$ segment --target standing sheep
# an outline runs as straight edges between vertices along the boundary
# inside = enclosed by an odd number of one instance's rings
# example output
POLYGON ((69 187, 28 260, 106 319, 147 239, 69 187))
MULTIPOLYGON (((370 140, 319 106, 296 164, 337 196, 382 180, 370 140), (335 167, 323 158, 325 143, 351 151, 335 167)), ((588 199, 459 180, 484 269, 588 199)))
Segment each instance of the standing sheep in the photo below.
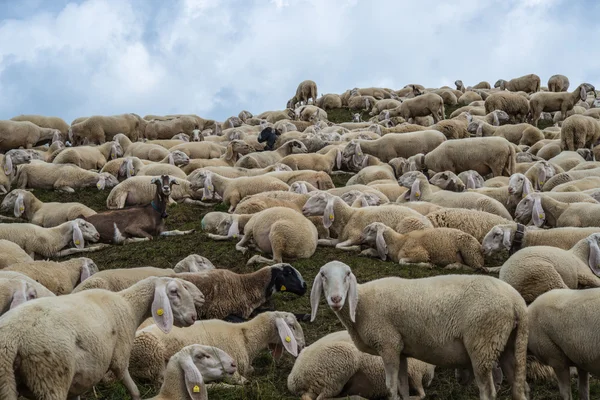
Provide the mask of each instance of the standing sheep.
POLYGON ((563 75, 558 74, 550 77, 548 81, 548 90, 551 92, 566 92, 570 85, 569 79, 563 75))
POLYGON ((36 143, 52 139, 56 134, 60 135, 60 131, 56 129, 40 127, 31 122, 25 121, 18 121, 6 120, 4 121, 0 121, 0 150, 7 151, 21 147, 27 149, 31 149, 36 143))
POLYGON ((37 115, 21 115, 11 118, 12 121, 28 121, 40 127, 45 128, 49 128, 54 129, 60 131, 61 136, 61 140, 65 140, 67 136, 70 126, 62 119, 58 117, 52 117, 37 115))
MULTIPOLYGON (((405 100, 398 108, 393 110, 398 110, 397 114, 409 122, 417 117, 423 117, 431 115, 433 117, 434 123, 438 123, 441 120, 445 119, 444 102, 442 97, 434 93, 427 93, 414 98, 405 100)), ((394 116, 396 114, 390 111, 390 115, 394 116)))
POLYGON ((315 82, 311 80, 305 80, 300 83, 297 88, 296 93, 287 103, 287 108, 295 108, 298 103, 303 104, 301 103, 308 104, 308 99, 312 99, 313 103, 316 102, 318 93, 317 86, 315 82))
POLYGON ((523 76, 506 81, 500 78, 494 85, 495 88, 499 88, 501 90, 507 90, 513 92, 517 92, 522 91, 527 93, 531 93, 540 92, 541 80, 539 76, 535 74, 529 74, 523 76))
POLYGON ((577 149, 584 148, 593 148, 600 138, 600 122, 597 120, 591 117, 575 114, 565 119, 562 125, 560 138, 562 150, 576 151, 577 149))
POLYGON ((560 111, 563 118, 564 119, 568 111, 572 110, 577 102, 586 100, 588 91, 596 91, 592 85, 586 83, 582 83, 572 92, 547 92, 537 93, 531 96, 530 101, 530 106, 532 123, 536 128, 542 112, 555 112, 560 111))
POLYGON ((135 114, 131 113, 112 116, 92 116, 79 123, 72 125, 69 131, 69 138, 73 144, 78 145, 84 144, 86 140, 90 143, 102 144, 106 141, 111 141, 116 134, 121 133, 134 142, 143 137, 147 122, 135 114))
POLYGON ((527 116, 529 112, 529 101, 521 95, 511 92, 502 91, 504 92, 492 93, 485 101, 485 114, 490 113, 496 110, 500 110, 506 112, 515 122, 525 122, 527 116))

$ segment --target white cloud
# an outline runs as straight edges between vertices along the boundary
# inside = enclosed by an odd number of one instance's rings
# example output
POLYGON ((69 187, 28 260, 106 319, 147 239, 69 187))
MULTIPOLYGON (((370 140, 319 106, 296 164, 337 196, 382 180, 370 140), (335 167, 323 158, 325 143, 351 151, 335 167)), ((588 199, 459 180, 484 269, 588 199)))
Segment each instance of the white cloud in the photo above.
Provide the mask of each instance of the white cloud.
POLYGON ((455 79, 462 79, 467 85, 486 80, 493 84, 498 78, 507 79, 529 73, 537 73, 545 84, 550 75, 560 73, 567 75, 573 84, 598 81, 599 56, 589 50, 589 41, 598 36, 598 29, 587 18, 599 9, 595 4, 582 5, 559 0, 497 0, 489 2, 474 0, 439 1, 361 0, 259 0, 244 2, 213 0, 181 0, 177 3, 139 0, 87 0, 69 3, 57 9, 44 9, 49 3, 29 0, 32 11, 19 19, 0 21, 0 118, 8 118, 20 113, 58 114, 68 121, 83 115, 134 112, 141 114, 196 113, 203 116, 222 119, 246 109, 256 113, 269 109, 281 109, 303 79, 313 79, 318 83, 319 93, 340 92, 355 86, 380 86, 399 88, 408 83, 420 83, 426 86, 452 85, 455 79))

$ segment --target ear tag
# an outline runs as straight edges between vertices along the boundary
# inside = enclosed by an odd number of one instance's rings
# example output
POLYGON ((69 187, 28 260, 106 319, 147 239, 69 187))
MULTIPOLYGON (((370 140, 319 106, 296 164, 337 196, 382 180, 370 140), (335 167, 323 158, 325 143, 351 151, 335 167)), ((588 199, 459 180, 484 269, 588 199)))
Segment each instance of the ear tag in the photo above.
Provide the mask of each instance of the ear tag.
POLYGON ((162 316, 164 314, 164 310, 161 308, 157 310, 157 314, 158 316, 162 316))
POLYGON ((96 186, 97 186, 98 189, 101 189, 101 184, 99 181, 96 186))
POLYGON ((236 239, 238 238, 238 235, 237 234, 233 234, 233 238, 236 239))
POLYGON ((19 206, 19 210, 22 214, 24 212, 24 208, 22 205, 20 208, 19 206))
POLYGON ((415 195, 416 197, 420 197, 421 193, 420 192, 416 192, 415 195))
POLYGON ((214 191, 214 187, 211 185, 209 185, 208 188, 208 190, 212 191, 213 189, 214 191))
POLYGON ((75 240, 74 244, 76 245, 80 245, 80 241, 79 240, 75 240))
POLYGON ((539 181, 539 184, 543 186, 545 182, 543 181, 539 181))
POLYGON ((291 342, 291 340, 290 336, 286 336, 285 339, 286 342, 289 343, 291 342))
POLYGON ((527 195, 528 194, 523 193, 522 198, 525 198, 527 195))
POLYGON ((358 152, 357 155, 359 156, 363 156, 363 153, 362 152, 358 152))
POLYGON ((130 171, 130 175, 134 175, 134 170, 132 169, 130 169, 129 173, 130 171))
POLYGON ((544 218, 544 214, 540 214, 542 213, 538 214, 538 218, 543 219, 544 218))
POLYGON ((193 392, 195 393, 199 393, 200 391, 200 387, 197 385, 196 384, 193 388, 193 392))
POLYGON ((283 284, 280 289, 280 291, 286 291, 286 288, 283 284))
POLYGON ((335 215, 331 214, 330 213, 329 218, 332 222, 334 220, 334 216, 335 215))

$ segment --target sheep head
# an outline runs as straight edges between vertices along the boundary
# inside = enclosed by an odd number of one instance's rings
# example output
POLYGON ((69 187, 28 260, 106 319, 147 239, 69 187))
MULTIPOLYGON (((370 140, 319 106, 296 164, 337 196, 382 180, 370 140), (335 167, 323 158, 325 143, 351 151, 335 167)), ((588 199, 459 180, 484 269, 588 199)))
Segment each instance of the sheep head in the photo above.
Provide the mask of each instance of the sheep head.
POLYGON ((535 226, 539 227, 543 226, 545 219, 545 213, 542 206, 540 194, 532 193, 523 198, 518 204, 515 211, 515 221, 525 224, 529 222, 529 220, 533 220, 535 226))
POLYGON ((386 230, 389 229, 385 224, 379 222, 375 222, 366 226, 361 233, 360 240, 361 244, 367 244, 372 247, 375 246, 377 250, 378 254, 381 259, 385 261, 387 257, 388 253, 388 248, 383 235, 386 230))
POLYGON ((175 150, 170 153, 171 158, 172 156, 173 165, 174 165, 178 167, 184 166, 189 164, 190 160, 187 154, 179 150, 175 150))
POLYGON ((476 171, 472 170, 461 172, 458 176, 463 182, 466 186, 467 189, 473 189, 483 187, 484 183, 483 177, 476 171))
POLYGON ((333 223, 335 219, 334 208, 334 203, 336 197, 326 192, 320 192, 309 198, 303 207, 302 212, 304 216, 310 216, 323 215, 323 224, 325 228, 329 228, 333 223))
POLYGON ((589 235, 587 239, 589 246, 589 252, 588 265, 592 271, 595 275, 600 277, 600 249, 599 244, 600 238, 600 234, 596 233, 589 235))
POLYGON ((454 82, 456 86, 457 91, 458 90, 462 90, 464 88, 464 84, 463 84, 462 80, 457 80, 454 82))
POLYGON ((320 298, 323 292, 330 308, 336 313, 341 311, 348 300, 348 313, 352 322, 356 322, 356 310, 358 302, 358 294, 357 281, 349 266, 339 261, 333 261, 322 266, 314 281, 310 297, 311 305, 311 322, 315 320, 320 298))
POLYGON ((300 272, 289 264, 285 263, 280 263, 269 267, 264 267, 271 269, 271 276, 270 283, 267 285, 266 292, 270 295, 276 292, 289 292, 301 296, 305 294, 307 290, 307 285, 300 272))
POLYGON ((528 195, 534 192, 533 187, 529 179, 523 174, 519 173, 515 173, 510 177, 508 187, 508 192, 510 196, 514 196, 520 199, 524 198, 528 195))
POLYGON ((180 327, 192 326, 197 319, 196 303, 203 302, 204 297, 201 291, 195 286, 190 283, 180 279, 172 278, 163 278, 151 277, 139 282, 149 281, 153 281, 155 286, 154 299, 151 307, 151 311, 154 321, 159 329, 165 333, 169 333, 174 325, 180 327))
POLYGON ((510 250, 512 243, 512 230, 511 225, 496 225, 488 232, 482 241, 482 250, 485 255, 489 256, 505 248, 506 250, 510 250))
POLYGON ((461 192, 465 191, 465 186, 463 182, 459 179, 457 175, 450 171, 436 173, 436 174, 430 178, 430 183, 435 185, 439 187, 444 190, 452 191, 457 192, 461 192))
POLYGON ((180 261, 175 265, 174 269, 175 273, 188 272, 201 272, 215 269, 215 267, 211 261, 205 257, 201 256, 197 254, 191 254, 180 261))

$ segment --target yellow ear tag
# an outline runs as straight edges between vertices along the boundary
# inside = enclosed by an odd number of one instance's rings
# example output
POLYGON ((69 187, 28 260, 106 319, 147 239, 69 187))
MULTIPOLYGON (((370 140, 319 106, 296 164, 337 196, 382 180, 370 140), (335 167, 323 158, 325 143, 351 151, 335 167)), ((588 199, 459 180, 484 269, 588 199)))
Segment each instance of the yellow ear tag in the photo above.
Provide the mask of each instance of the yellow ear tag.
POLYGON ((208 189, 212 191, 213 189, 214 191, 214 188, 211 184, 210 186, 209 184, 208 189))
POLYGON ((75 245, 79 245, 80 243, 80 241, 79 240, 75 240, 74 244, 75 242, 75 245))
POLYGON ((233 234, 233 238, 235 239, 239 236, 237 234, 233 234))
POLYGON ((356 154, 359 156, 363 156, 363 154, 364 153, 360 152, 356 154))
POLYGON ((538 214, 538 218, 542 219, 543 217, 544 219, 544 214, 538 214))
POLYGON ((164 310, 161 308, 157 310, 157 314, 158 316, 162 316, 164 314, 164 310))
POLYGON ((286 288, 283 284, 280 289, 280 291, 285 291, 286 289, 286 288))
POLYGON ((19 207, 19 211, 22 212, 24 211, 24 207, 19 207))
POLYGON ((540 181, 539 183, 540 185, 544 185, 545 182, 544 181, 540 181))
POLYGON ((416 192, 415 195, 416 197, 420 197, 420 192, 416 192))
POLYGON ((133 170, 128 171, 130 172, 130 175, 133 175, 135 171, 133 170))
POLYGON ((329 219, 333 221, 334 220, 334 216, 335 215, 331 214, 329 215, 329 219))
POLYGON ((98 189, 101 189, 101 184, 98 182, 96 186, 97 186, 98 189))
POLYGON ((289 343, 291 342, 291 338, 288 336, 286 336, 285 340, 288 344, 289 343))
POLYGON ((195 393, 199 393, 200 391, 200 387, 197 385, 196 384, 193 388, 193 392, 195 393))

